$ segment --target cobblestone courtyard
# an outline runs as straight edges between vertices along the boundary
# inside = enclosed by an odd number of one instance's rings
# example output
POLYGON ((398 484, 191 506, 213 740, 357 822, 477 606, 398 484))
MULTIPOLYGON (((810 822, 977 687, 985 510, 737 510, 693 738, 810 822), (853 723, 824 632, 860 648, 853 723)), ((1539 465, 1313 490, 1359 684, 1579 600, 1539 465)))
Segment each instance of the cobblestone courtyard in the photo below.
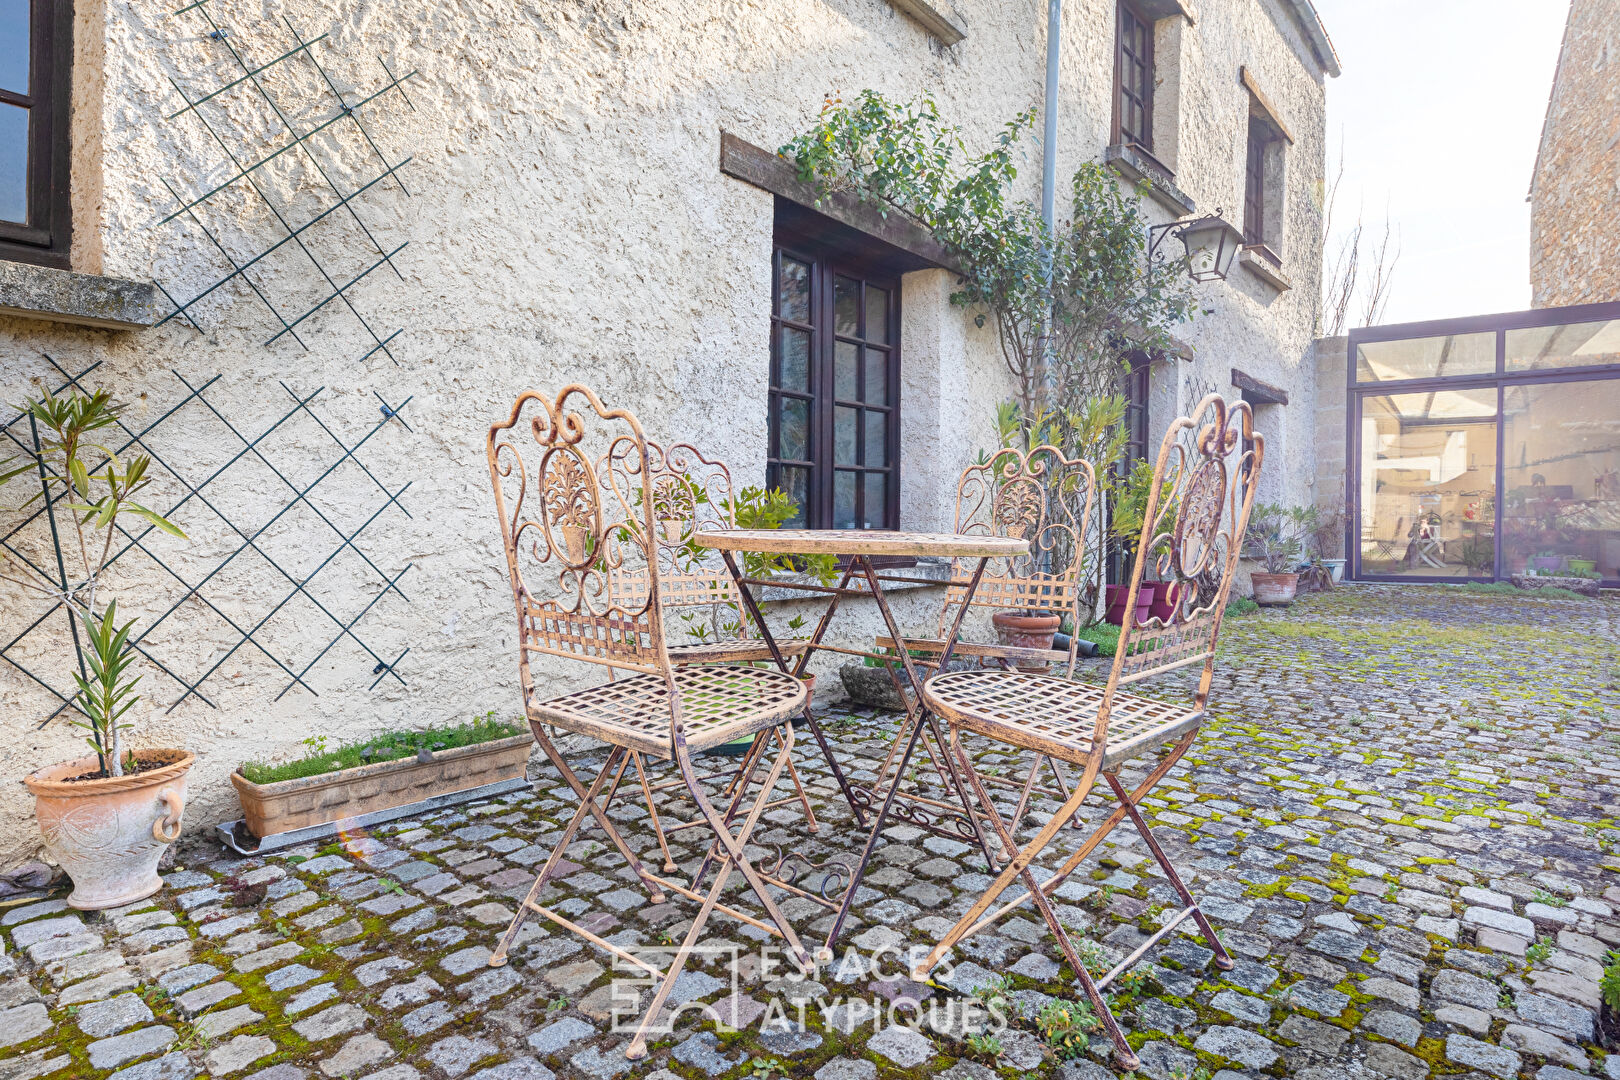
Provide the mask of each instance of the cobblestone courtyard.
MULTIPOLYGON (((1116 1011, 1152 1080, 1288 1076, 1309 1080, 1620 1076, 1620 1053, 1607 1058, 1594 1039, 1601 958, 1620 942, 1615 819, 1620 798, 1620 605, 1469 594, 1454 589, 1354 587, 1229 622, 1212 697, 1214 719, 1150 803, 1158 834, 1239 962, 1221 974, 1197 939, 1178 931, 1150 953, 1140 984, 1119 987, 1116 1011)), ((709 941, 733 941, 742 959, 711 955, 679 980, 676 1001, 709 1001, 740 1033, 685 1012, 642 1063, 624 1060, 628 1034, 609 1031, 609 957, 554 926, 528 929, 504 969, 484 962, 574 803, 551 775, 536 790, 399 822, 331 846, 245 861, 198 842, 182 851, 161 895, 119 911, 83 916, 52 900, 0 911, 0 1080, 52 1077, 185 1080, 197 1077, 543 1080, 789 1076, 833 1080, 900 1076, 1110 1078, 1106 1039, 1063 1061, 1032 1022, 1049 995, 1071 998, 1074 986, 1039 918, 1026 912, 958 949, 944 986, 916 986, 849 960, 807 984, 759 968, 753 929, 717 915, 709 941), (1015 1025, 994 1040, 963 1040, 961 1023, 887 1028, 860 1005, 910 994, 936 1006, 973 993, 1004 1004, 1015 1025)), ((845 942, 860 951, 934 941, 985 885, 983 856, 969 846, 897 824, 877 851, 845 942)), ((1125 828, 1056 893, 1062 921, 1082 932, 1099 964, 1131 950, 1175 897, 1125 828)), ((650 905, 624 864, 588 829, 545 901, 613 942, 653 945, 681 934, 693 904, 650 905)), ((848 811, 806 737, 797 755, 823 827, 812 837, 791 807, 774 810, 754 838, 817 859, 856 846, 848 811)), ((832 710, 827 722, 848 771, 867 776, 888 746, 893 715, 832 710)), ((657 855, 643 805, 622 795, 614 809, 638 849, 657 855)), ((810 939, 829 917, 807 900, 789 900, 786 911, 810 939)), ((1054 864, 1084 836, 1069 829, 1042 861, 1054 864)), ((674 856, 689 871, 700 854, 691 831, 674 856)), ((983 751, 980 765, 1012 774, 1017 762, 983 751)))

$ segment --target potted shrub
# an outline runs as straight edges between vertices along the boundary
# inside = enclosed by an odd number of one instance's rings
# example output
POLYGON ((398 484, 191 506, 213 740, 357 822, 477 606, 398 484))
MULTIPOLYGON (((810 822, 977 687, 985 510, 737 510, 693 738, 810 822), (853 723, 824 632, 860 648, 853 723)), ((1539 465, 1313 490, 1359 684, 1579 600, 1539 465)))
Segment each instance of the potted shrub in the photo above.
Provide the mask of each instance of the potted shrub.
POLYGON ((1543 572, 1552 573, 1561 570, 1564 562, 1563 557, 1552 551, 1544 551, 1532 557, 1530 561, 1530 570, 1538 573, 1543 572))
POLYGON ((196 758, 181 749, 138 749, 129 745, 127 714, 140 698, 134 691, 141 677, 131 675, 133 619, 118 626, 116 600, 104 600, 102 582, 120 519, 129 514, 170 535, 185 538, 177 526, 134 500, 150 483, 150 458, 143 454, 122 461, 113 451, 90 441, 96 431, 114 426, 119 410, 106 390, 43 396, 23 406, 40 436, 38 451, 20 465, 1 461, 0 483, 31 474, 39 479, 60 566, 71 566, 79 581, 64 588, 22 563, 0 562, 0 577, 66 606, 78 652, 77 693, 72 701, 93 754, 34 771, 23 782, 36 799, 36 817, 47 852, 64 868, 76 886, 67 903, 82 910, 116 907, 150 896, 162 887, 156 869, 165 848, 180 836, 188 772, 196 758), (65 527, 55 519, 58 506, 72 515, 65 527))
POLYGON ((240 766, 229 775, 243 809, 243 824, 254 839, 387 809, 430 798, 523 776, 533 739, 525 724, 499 721, 490 713, 467 723, 388 733, 329 749, 324 735, 303 740, 309 752, 303 757, 283 763, 250 762, 240 766))
POLYGON ((1315 527, 1316 511, 1309 507, 1287 507, 1275 504, 1254 506, 1245 536, 1246 555, 1261 561, 1266 569, 1251 574, 1256 602, 1262 605, 1287 605, 1295 598, 1300 575, 1293 569, 1298 566, 1305 538, 1315 527))
MULTIPOLYGON (((1140 535, 1153 476, 1153 463, 1144 459, 1136 462, 1124 480, 1117 485, 1109 523, 1109 530, 1115 542, 1119 544, 1123 557, 1123 572, 1127 582, 1133 574, 1140 535)), ((1151 616, 1161 586, 1170 589, 1171 585, 1150 580, 1145 576, 1139 585, 1134 612, 1138 624, 1146 623, 1151 616)), ((1108 585, 1105 594, 1107 602, 1106 622, 1123 626, 1129 585, 1108 585)), ((1162 485, 1158 514, 1172 513, 1173 481, 1165 480, 1162 485)), ((1167 596, 1163 606, 1171 607, 1175 602, 1167 596)))

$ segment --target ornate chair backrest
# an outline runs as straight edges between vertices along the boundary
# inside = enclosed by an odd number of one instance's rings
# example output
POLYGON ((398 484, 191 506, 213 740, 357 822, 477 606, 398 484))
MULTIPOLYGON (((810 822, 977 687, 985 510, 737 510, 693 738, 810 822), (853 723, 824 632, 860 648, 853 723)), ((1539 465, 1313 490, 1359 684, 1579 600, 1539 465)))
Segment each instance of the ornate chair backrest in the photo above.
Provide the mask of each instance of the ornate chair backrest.
MULTIPOLYGON (((959 479, 954 532, 959 535, 1002 536, 1029 540, 1029 555, 989 561, 970 605, 997 610, 1042 609, 1077 619, 1086 534, 1095 492, 1095 476, 1090 462, 1068 457, 1051 445, 1041 445, 1026 452, 1009 447, 964 470, 959 479)), ((939 629, 942 635, 963 599, 977 559, 954 559, 939 629)))
MULTIPOLYGON (((646 442, 646 483, 636 489, 650 492, 654 529, 652 549, 658 560, 660 593, 670 645, 688 644, 683 638, 700 639, 710 630, 695 611, 670 611, 674 609, 702 609, 737 621, 740 633, 746 633, 747 621, 739 592, 717 551, 700 547, 692 541, 696 531, 735 529, 735 491, 728 467, 721 461, 710 459, 690 444, 675 444, 666 449, 652 441, 646 442), (671 613, 681 624, 670 621, 671 613)), ((635 475, 636 447, 626 440, 617 440, 600 466, 627 487, 635 475)), ((645 574, 622 574, 615 582, 622 603, 643 602, 651 579, 645 574)))
POLYGON ((1242 548, 1242 542, 1255 497, 1263 455, 1263 438, 1254 432, 1250 404, 1241 401, 1231 405, 1220 395, 1207 395, 1190 417, 1180 417, 1166 430, 1156 462, 1124 609, 1126 613, 1098 720, 1097 745, 1103 744, 1109 712, 1118 687, 1197 663, 1204 665, 1195 697, 1196 708, 1203 709, 1210 687, 1218 635, 1242 548), (1142 625, 1130 625, 1145 568, 1151 559, 1160 579, 1179 587, 1170 621, 1154 617, 1142 625))
POLYGON ((490 426, 486 448, 519 625, 520 676, 526 700, 532 689, 530 654, 550 654, 617 668, 671 675, 660 608, 660 571, 653 550, 653 504, 645 494, 650 457, 642 429, 632 412, 607 408, 591 389, 572 383, 552 399, 531 391, 518 396, 507 419, 490 426), (622 467, 603 471, 598 463, 617 457, 622 467))

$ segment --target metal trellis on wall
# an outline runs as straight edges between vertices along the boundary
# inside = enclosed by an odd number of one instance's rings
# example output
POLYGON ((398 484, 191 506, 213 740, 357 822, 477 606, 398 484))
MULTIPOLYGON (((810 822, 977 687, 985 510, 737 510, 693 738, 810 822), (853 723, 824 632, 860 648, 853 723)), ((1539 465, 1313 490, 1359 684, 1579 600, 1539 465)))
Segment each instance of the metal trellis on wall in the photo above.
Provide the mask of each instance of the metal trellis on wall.
POLYGON ((393 91, 415 110, 403 86, 416 71, 397 76, 379 56, 386 83, 350 104, 316 53, 328 34, 307 38, 282 16, 290 47, 265 62, 254 64, 230 26, 215 14, 219 0, 198 0, 173 14, 201 21, 207 32, 199 39, 227 70, 222 82, 194 96, 173 79, 169 80, 185 104, 165 119, 194 118, 224 157, 225 178, 190 198, 180 193, 187 186, 163 181, 179 208, 163 219, 163 224, 183 217, 199 230, 211 250, 230 267, 227 274, 182 301, 160 284, 173 309, 158 324, 179 318, 201 331, 195 308, 226 285, 239 280, 269 311, 278 327, 264 344, 289 337, 308 348, 299 328, 335 300, 351 314, 372 342, 360 360, 381 352, 397 363, 391 346, 401 329, 381 336, 357 305, 350 291, 385 264, 403 281, 395 259, 408 243, 386 246, 362 215, 360 197, 387 186, 409 196, 399 172, 412 158, 390 163, 362 116, 393 91), (268 213, 277 239, 267 244, 256 232, 254 206, 268 213), (300 287, 300 267, 312 267, 321 280, 318 292, 307 296, 300 287), (371 176, 345 193, 342 179, 372 171, 371 176))
MULTIPOLYGON (((260 431, 245 431, 241 418, 208 395, 223 396, 219 375, 197 382, 174 372, 183 394, 144 424, 120 418, 108 447, 117 455, 149 454, 155 490, 169 501, 158 512, 186 530, 188 540, 155 545, 154 526, 117 526, 110 566, 117 569, 113 594, 126 582, 141 582, 120 598, 120 613, 140 612, 132 645, 151 666, 179 688, 168 711, 193 698, 217 708, 205 688, 244 649, 259 655, 286 679, 275 701, 297 686, 318 695, 310 674, 345 639, 365 656, 371 690, 387 678, 406 685, 397 667, 410 650, 408 645, 392 656, 360 635, 359 625, 389 594, 410 602, 400 585, 410 563, 391 570, 359 545, 363 534, 391 509, 411 517, 400 500, 412 483, 391 489, 361 454, 385 451, 372 440, 391 423, 411 431, 402 414, 411 398, 393 405, 374 392, 380 417, 351 444, 314 407, 325 387, 304 394, 281 382, 289 404, 260 431)), ((0 659, 49 694, 44 723, 76 707, 70 672, 42 670, 38 657, 60 652, 44 640, 65 619, 77 650, 81 628, 59 597, 0 635, 0 659)), ((72 582, 55 540, 72 525, 61 485, 45 486, 45 498, 36 498, 0 536, 3 552, 67 591, 72 582)), ((37 455, 40 434, 25 413, 0 424, 0 457, 15 449, 37 455)), ((73 375, 51 360, 60 382, 51 391, 90 391, 85 381, 100 364, 73 375)))

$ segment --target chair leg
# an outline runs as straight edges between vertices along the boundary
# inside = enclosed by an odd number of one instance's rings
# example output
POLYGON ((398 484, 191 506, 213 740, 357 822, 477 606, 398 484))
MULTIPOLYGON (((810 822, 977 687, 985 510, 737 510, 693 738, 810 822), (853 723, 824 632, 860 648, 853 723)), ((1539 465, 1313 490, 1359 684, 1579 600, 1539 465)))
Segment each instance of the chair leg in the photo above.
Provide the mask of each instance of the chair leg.
POLYGON ((537 876, 527 896, 488 961, 490 967, 501 967, 507 962, 507 954, 523 924, 527 921, 531 904, 535 902, 576 833, 589 810, 589 802, 594 801, 618 759, 624 751, 616 746, 609 755, 602 768, 566 826, 558 842, 537 876))
POLYGON ((794 787, 806 819, 808 831, 812 834, 819 834, 819 824, 814 814, 812 807, 798 773, 790 757, 787 763, 787 771, 794 787))
POLYGON ((658 816, 645 766, 641 754, 637 751, 631 751, 630 756, 635 764, 640 784, 656 838, 664 858, 663 869, 665 873, 675 873, 679 868, 672 858, 665 833, 658 816))
POLYGON ((802 969, 808 974, 812 969, 811 961, 794 931, 773 900, 765 883, 742 852, 761 817, 774 787, 791 755, 794 740, 790 724, 781 739, 781 748, 759 794, 735 836, 731 833, 727 823, 710 803, 696 782, 689 760, 677 758, 690 794, 715 832, 717 842, 723 851, 715 881, 709 890, 692 925, 668 968, 626 1052, 628 1059, 638 1060, 646 1056, 646 1039, 687 959, 700 939, 702 930, 720 898, 734 868, 741 871, 802 969))
MULTIPOLYGON (((1129 1045, 1090 974, 1080 959, 1073 943, 1029 867, 1057 830, 1049 826, 1035 842, 1016 854, 1009 869, 1018 868, 1018 873, 1079 981, 1093 1009, 1115 1047, 1117 1067, 1133 1072, 1141 1062, 1129 1045)), ((950 748, 966 776, 999 838, 1009 852, 1016 850, 1014 839, 958 741, 953 738, 950 748)), ((1065 821, 1069 815, 1065 813, 1053 817, 1053 823, 1065 821)))
POLYGON ((1191 910, 1192 916, 1214 953, 1214 963, 1219 970, 1227 971, 1234 967, 1234 961, 1218 938, 1212 926, 1171 862, 1160 847, 1150 828, 1140 814, 1135 801, 1124 789, 1115 774, 1105 774, 1105 778, 1139 833, 1143 837, 1160 868, 1185 905, 1191 910))
POLYGON ((644 868, 639 859, 630 849, 602 807, 592 799, 588 799, 586 790, 549 738, 544 735, 538 726, 531 724, 537 743, 568 784, 578 798, 582 800, 598 825, 602 828, 613 845, 626 860, 648 891, 653 904, 662 903, 665 897, 663 890, 644 868))

